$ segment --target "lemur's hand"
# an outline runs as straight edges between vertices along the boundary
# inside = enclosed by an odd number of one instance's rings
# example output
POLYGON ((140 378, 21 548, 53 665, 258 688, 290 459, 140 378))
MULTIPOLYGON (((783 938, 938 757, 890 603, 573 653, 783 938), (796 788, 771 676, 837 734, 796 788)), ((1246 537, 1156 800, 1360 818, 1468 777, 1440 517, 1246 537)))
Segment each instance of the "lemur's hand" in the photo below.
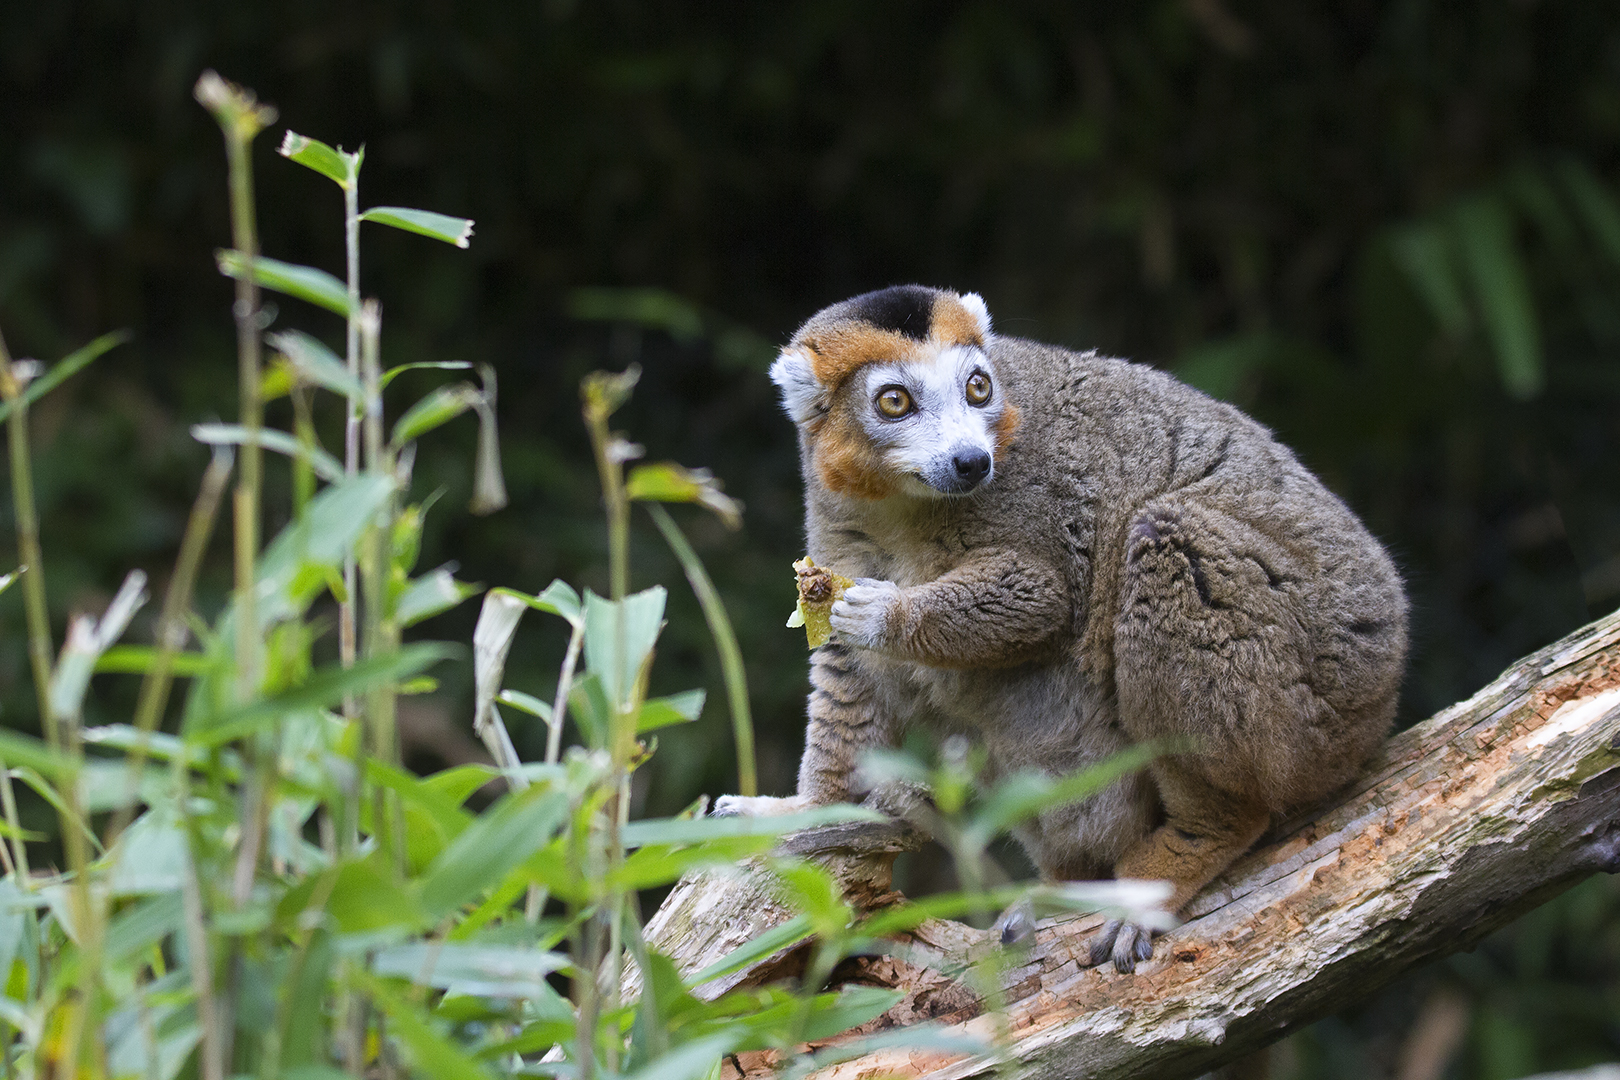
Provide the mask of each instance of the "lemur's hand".
POLYGON ((863 648, 873 648, 882 644, 889 635, 892 622, 902 603, 900 586, 890 581, 860 577, 832 606, 830 614, 831 625, 843 642, 863 648))

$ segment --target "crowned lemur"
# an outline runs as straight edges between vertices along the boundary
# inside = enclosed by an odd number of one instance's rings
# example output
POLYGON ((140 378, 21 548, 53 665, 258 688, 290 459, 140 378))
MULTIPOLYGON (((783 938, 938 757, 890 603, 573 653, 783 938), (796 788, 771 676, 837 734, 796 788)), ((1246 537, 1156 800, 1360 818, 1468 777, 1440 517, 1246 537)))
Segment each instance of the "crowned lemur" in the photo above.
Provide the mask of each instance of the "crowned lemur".
MULTIPOLYGON (((794 804, 849 801, 861 751, 894 744, 910 726, 965 735, 985 748, 990 778, 1025 768, 1066 775, 1139 742, 1168 741, 1183 748, 1089 799, 1042 813, 1017 834, 1045 877, 1060 881, 1108 876, 1170 880, 1175 911, 1254 843, 1273 816, 1311 803, 1351 780, 1375 752, 1393 719, 1406 648, 1407 603, 1393 562, 1354 514, 1263 427, 1235 409, 1148 367, 995 334, 980 296, 904 285, 862 295, 822 310, 800 328, 770 370, 798 432, 806 491, 808 551, 814 562, 856 581, 831 608, 835 639, 812 654, 806 745, 794 804)), ((1093 963, 1110 957, 1122 972, 1152 955, 1150 935, 1133 924, 1110 923, 1093 943, 1093 963)), ((731 810, 768 812, 761 804, 732 799, 731 810)))

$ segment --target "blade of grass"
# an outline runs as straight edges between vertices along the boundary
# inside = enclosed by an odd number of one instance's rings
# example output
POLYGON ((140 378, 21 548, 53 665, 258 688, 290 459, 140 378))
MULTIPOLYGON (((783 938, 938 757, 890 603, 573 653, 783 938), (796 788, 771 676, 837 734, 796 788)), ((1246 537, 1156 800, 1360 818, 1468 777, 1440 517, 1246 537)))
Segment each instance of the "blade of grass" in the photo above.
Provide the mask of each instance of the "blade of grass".
POLYGON ((43 562, 33 488, 28 429, 28 402, 24 395, 26 383, 0 337, 0 395, 11 409, 7 424, 13 501, 24 592, 29 658, 41 724, 48 745, 54 750, 59 749, 60 743, 48 701, 52 670, 53 648, 46 601, 43 562))
POLYGON ((699 601, 720 658, 734 730, 738 771, 738 791, 745 796, 757 795, 754 735, 745 672, 740 648, 725 608, 701 561, 665 508, 657 503, 647 503, 646 508, 680 563, 699 601))
MULTIPOLYGON (((22 395, 23 401, 28 404, 33 403, 71 376, 110 350, 129 341, 134 336, 129 330, 119 330, 102 335, 66 356, 28 384, 22 395)), ((0 422, 8 420, 15 407, 11 401, 0 402, 0 422)))
POLYGON ((218 447, 205 472, 183 536, 174 574, 171 578, 157 625, 158 651, 141 684, 135 714, 135 725, 140 739, 128 759, 126 790, 130 797, 117 811, 106 837, 109 848, 129 823, 135 810, 134 792, 149 753, 150 739, 166 709, 175 659, 187 636, 185 614, 190 607, 191 594, 217 515, 233 462, 233 452, 227 447, 218 447))

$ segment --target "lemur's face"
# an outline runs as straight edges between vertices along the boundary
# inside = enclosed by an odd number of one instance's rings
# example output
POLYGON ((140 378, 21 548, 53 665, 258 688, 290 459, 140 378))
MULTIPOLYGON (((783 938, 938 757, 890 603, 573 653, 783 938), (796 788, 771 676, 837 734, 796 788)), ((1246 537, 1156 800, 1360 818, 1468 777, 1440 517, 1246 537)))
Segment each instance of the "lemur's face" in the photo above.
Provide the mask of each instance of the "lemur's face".
POLYGON ((828 489, 873 500, 895 494, 926 498, 964 496, 992 481, 998 455, 1009 445, 1017 420, 1017 410, 1003 398, 989 353, 990 321, 982 300, 975 294, 962 295, 914 286, 902 286, 864 295, 825 310, 807 322, 773 366, 771 375, 783 393, 783 405, 804 432, 815 474, 828 489))
POLYGON ((869 365, 858 374, 867 407, 859 410, 862 429, 879 454, 885 469, 895 475, 909 494, 934 497, 966 494, 993 478, 997 423, 1003 407, 990 360, 982 348, 954 345, 939 349, 929 358, 869 365))

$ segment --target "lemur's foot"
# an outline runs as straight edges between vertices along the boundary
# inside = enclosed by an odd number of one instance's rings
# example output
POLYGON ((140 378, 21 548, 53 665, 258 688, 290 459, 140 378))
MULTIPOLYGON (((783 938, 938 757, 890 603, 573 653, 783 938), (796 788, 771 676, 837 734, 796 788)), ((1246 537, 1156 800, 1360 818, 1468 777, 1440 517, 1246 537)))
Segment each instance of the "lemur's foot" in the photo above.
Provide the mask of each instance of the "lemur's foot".
POLYGON ((784 815, 809 809, 811 804, 802 796, 785 797, 725 795, 716 799, 709 816, 717 817, 744 816, 763 817, 784 815))
POLYGON ((1150 959, 1153 953, 1152 932, 1139 924, 1122 919, 1110 919, 1092 939, 1089 956, 1091 966, 1100 965, 1111 958, 1117 971, 1124 974, 1133 973, 1137 963, 1150 959))
POLYGON ((1007 947, 1028 945, 1033 939, 1036 921, 1033 904, 1027 899, 1016 902, 1003 911, 992 927, 1002 945, 1007 947))

